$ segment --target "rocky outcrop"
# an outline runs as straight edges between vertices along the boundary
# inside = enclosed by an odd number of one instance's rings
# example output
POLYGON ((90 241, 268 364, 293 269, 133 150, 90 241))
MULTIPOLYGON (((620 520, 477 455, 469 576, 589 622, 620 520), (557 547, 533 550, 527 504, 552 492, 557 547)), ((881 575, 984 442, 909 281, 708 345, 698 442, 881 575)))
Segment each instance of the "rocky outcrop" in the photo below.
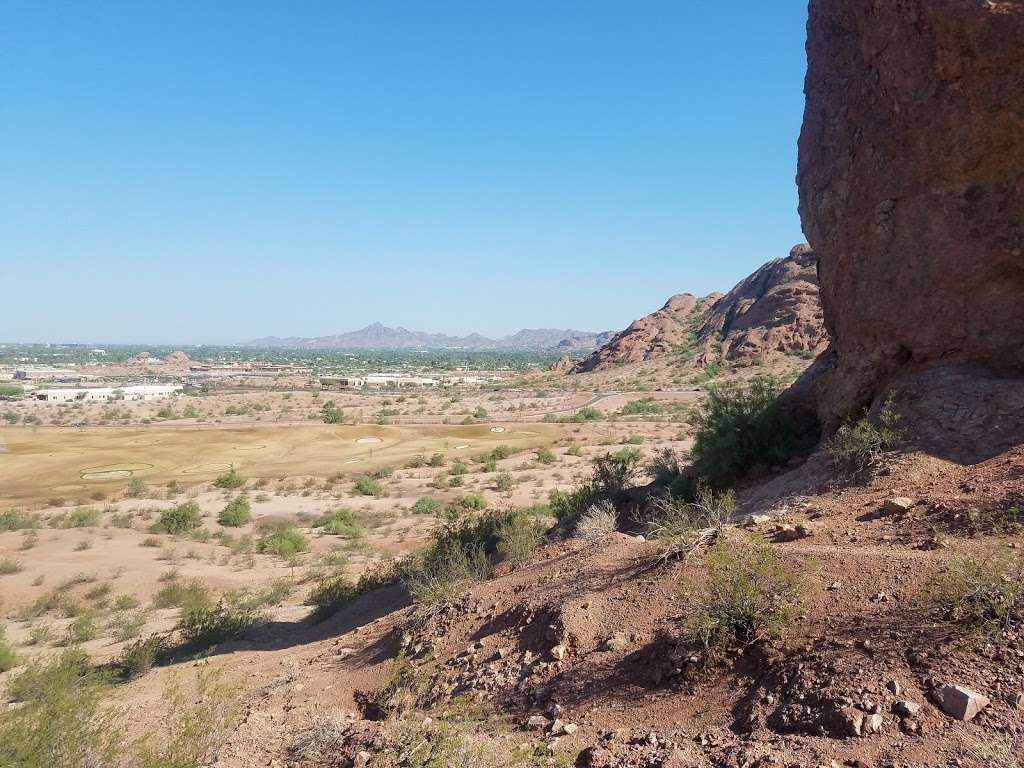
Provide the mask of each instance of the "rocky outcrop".
POLYGON ((555 361, 550 366, 549 370, 554 373, 565 373, 572 369, 573 365, 572 359, 567 355, 562 355, 555 361))
POLYGON ((811 0, 807 44, 806 109, 799 144, 798 179, 802 225, 818 257, 822 308, 833 347, 816 382, 819 415, 828 427, 872 401, 897 378, 937 365, 967 365, 1014 377, 1024 371, 1024 47, 1024 1, 908 0, 895 4, 858 0, 811 0))
POLYGON ((577 373, 604 369, 612 366, 661 358, 681 350, 691 351, 697 340, 697 332, 711 306, 721 295, 713 294, 702 299, 688 293, 681 293, 671 297, 661 309, 635 321, 588 357, 574 366, 572 372, 577 373))
POLYGON ((825 348, 828 342, 819 302, 815 255, 807 244, 801 244, 793 248, 789 256, 769 262, 742 281, 714 304, 698 332, 698 340, 704 351, 703 358, 747 361, 784 353, 806 353, 811 357, 825 348))
POLYGON ((600 370, 611 366, 677 356, 681 363, 692 359, 701 366, 718 359, 746 363, 784 353, 804 353, 811 357, 825 348, 828 342, 819 302, 815 256, 808 245, 797 245, 787 257, 771 261, 740 282, 727 295, 712 294, 701 300, 689 293, 676 294, 658 311, 638 320, 573 368, 573 372, 600 370))

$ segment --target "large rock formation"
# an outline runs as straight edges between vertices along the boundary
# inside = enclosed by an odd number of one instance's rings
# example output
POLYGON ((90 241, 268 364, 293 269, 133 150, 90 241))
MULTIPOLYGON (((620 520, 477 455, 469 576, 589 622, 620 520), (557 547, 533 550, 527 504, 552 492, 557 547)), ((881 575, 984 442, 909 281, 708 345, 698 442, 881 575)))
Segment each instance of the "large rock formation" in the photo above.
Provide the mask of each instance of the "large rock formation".
POLYGON ((719 360, 747 363, 785 353, 803 353, 812 356, 824 349, 828 341, 819 304, 815 256, 807 245, 798 245, 787 257, 770 261, 739 283, 726 295, 714 293, 701 299, 687 293, 675 295, 659 310, 636 321, 572 369, 575 373, 609 368, 614 365, 660 359, 675 355, 681 363, 691 360, 700 365, 719 360))
POLYGON ((722 294, 713 294, 700 299, 690 293, 681 293, 671 297, 662 308, 637 320, 585 359, 574 366, 572 372, 577 373, 604 369, 612 366, 662 358, 681 350, 692 351, 697 339, 697 332, 711 306, 722 294))
POLYGON ((815 355, 826 347, 828 340, 823 324, 816 270, 816 257, 807 244, 793 247, 788 258, 780 258, 767 263, 742 281, 714 304, 698 331, 698 341, 702 348, 704 360, 721 359, 738 361, 768 358, 776 354, 799 352, 815 355))
POLYGON ((822 304, 834 351, 817 383, 819 414, 828 427, 869 403, 896 380, 937 365, 976 368, 982 376, 1019 374, 1024 368, 1024 0, 811 0, 807 44, 806 110, 799 145, 800 212, 805 232, 819 259, 822 304))

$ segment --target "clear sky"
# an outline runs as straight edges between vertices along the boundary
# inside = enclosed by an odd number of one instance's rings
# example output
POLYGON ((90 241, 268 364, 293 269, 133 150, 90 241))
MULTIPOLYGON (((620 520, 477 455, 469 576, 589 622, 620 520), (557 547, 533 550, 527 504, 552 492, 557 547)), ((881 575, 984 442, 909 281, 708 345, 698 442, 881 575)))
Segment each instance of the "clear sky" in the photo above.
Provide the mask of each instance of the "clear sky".
POLYGON ((109 2, 6 0, 0 26, 0 341, 233 342, 265 335, 322 335, 379 321, 425 331, 503 335, 524 326, 614 330, 659 307, 672 293, 725 290, 766 260, 784 255, 802 236, 796 210, 796 143, 803 107, 805 0, 699 2, 695 0, 583 1, 392 0, 109 2))

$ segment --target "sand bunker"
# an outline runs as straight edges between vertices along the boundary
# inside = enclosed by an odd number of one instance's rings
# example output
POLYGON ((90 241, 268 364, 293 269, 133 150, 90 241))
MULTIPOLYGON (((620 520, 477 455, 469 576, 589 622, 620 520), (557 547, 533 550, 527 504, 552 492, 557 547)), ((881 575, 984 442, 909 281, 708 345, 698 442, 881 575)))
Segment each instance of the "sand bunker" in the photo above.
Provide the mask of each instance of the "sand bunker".
POLYGON ((119 464, 89 467, 80 470, 80 477, 85 480, 108 480, 124 478, 132 476, 134 472, 153 468, 154 465, 147 463, 127 463, 125 464, 119 464))
POLYGON ((378 444, 383 442, 381 438, 369 436, 358 438, 355 442, 358 444, 378 444))
POLYGON ((180 473, 185 475, 215 473, 224 472, 230 470, 232 465, 227 463, 210 463, 195 465, 182 469, 180 473))
POLYGON ((490 430, 493 433, 502 433, 506 432, 506 428, 502 426, 494 426, 496 427, 491 427, 490 430))
POLYGON ((82 473, 81 476, 83 480, 109 480, 130 477, 133 473, 129 470, 107 470, 109 471, 90 472, 82 473))

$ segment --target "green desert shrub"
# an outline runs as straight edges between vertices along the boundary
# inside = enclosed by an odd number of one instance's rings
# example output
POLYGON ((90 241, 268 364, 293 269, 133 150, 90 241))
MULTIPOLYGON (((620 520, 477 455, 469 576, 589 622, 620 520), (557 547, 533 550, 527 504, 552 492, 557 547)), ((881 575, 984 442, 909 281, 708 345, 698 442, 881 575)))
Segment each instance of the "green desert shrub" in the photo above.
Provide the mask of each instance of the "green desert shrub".
POLYGON ((194 530, 200 527, 202 523, 200 508, 195 501, 188 501, 163 511, 154 527, 155 530, 172 534, 183 534, 194 530))
POLYGON ((96 527, 100 524, 101 514, 99 510, 90 506, 80 506, 71 511, 63 521, 63 527, 68 528, 96 527))
POLYGON ((866 411, 859 420, 842 425, 826 444, 826 451, 837 465, 852 474, 861 474, 874 467, 885 453, 898 447, 904 436, 904 430, 900 427, 901 418, 895 407, 894 394, 890 392, 880 409, 876 419, 872 420, 866 411))
POLYGON ((119 670, 122 680, 131 680, 142 676, 154 666, 167 648, 167 640, 165 636, 157 634, 153 634, 146 638, 139 638, 126 645, 115 663, 115 667, 119 670))
POLYGON ((416 514, 437 515, 442 511, 443 505, 441 501, 432 497, 420 497, 412 506, 410 511, 416 514))
POLYGON ((601 499, 600 490, 588 482, 570 490, 553 489, 549 492, 548 503, 553 516, 560 522, 567 524, 572 523, 580 515, 601 499))
POLYGON ((336 405, 334 401, 328 401, 321 407, 321 416, 324 423, 329 424, 344 424, 344 411, 336 405))
POLYGON ((158 609, 173 608, 191 609, 212 604, 212 600, 209 589, 198 580, 194 579, 185 581, 174 578, 165 583, 157 592, 152 599, 152 606, 158 609))
POLYGON ((236 470, 232 465, 228 471, 217 476, 214 482, 216 488, 224 490, 236 490, 244 486, 246 481, 236 470))
POLYGON ((758 644, 768 644, 780 639, 799 615, 805 585, 798 574, 786 564, 773 546, 755 535, 738 530, 726 535, 719 536, 698 568, 695 564, 684 571, 680 586, 683 598, 684 611, 681 621, 683 635, 704 652, 708 661, 720 660, 730 651, 758 644))
POLYGON ((782 387, 772 376, 758 375, 747 381, 730 381, 709 388, 707 397, 696 416, 697 429, 691 454, 703 476, 715 487, 725 487, 755 467, 768 467, 784 463, 799 446, 795 423, 781 407, 778 397, 782 387))
POLYGON ((512 476, 509 472, 501 472, 494 477, 495 489, 500 492, 509 492, 514 488, 515 484, 514 478, 512 476))
POLYGON ((547 448, 541 448, 536 453, 536 459, 539 464, 549 465, 555 463, 557 458, 553 451, 547 448))
POLYGON ((273 555, 283 559, 287 559, 295 555, 308 550, 308 543, 305 536, 295 527, 286 526, 277 529, 270 533, 258 539, 256 543, 256 551, 261 554, 273 555))
POLYGON ((319 619, 323 619, 332 615, 358 595, 359 591, 347 576, 343 574, 336 574, 318 582, 307 598, 306 603, 314 608, 314 615, 319 619))
POLYGON ((231 500, 218 515, 218 523, 223 526, 228 527, 240 527, 251 521, 252 517, 251 512, 251 505, 248 497, 244 493, 231 500))
POLYGON ((116 710, 104 705, 107 684, 104 675, 93 669, 86 654, 76 649, 68 649, 55 658, 40 658, 32 662, 8 685, 8 696, 22 704, 5 712, 0 721, 0 765, 21 768, 84 768, 88 766, 119 765, 125 748, 122 730, 115 725, 116 710))
POLYGON ((212 605, 200 606, 182 610, 177 627, 183 641, 190 649, 205 649, 242 634, 257 624, 265 621, 265 616, 257 606, 243 594, 229 593, 212 605))
POLYGON ((515 449, 510 446, 502 444, 492 449, 488 455, 491 460, 498 461, 505 459, 511 456, 515 453, 515 449))
POLYGON ((1024 556, 1005 549, 993 548, 976 556, 965 556, 954 559, 946 573, 935 583, 933 595, 937 609, 946 619, 961 625, 972 631, 995 635, 1024 624, 1024 556))
POLYGON ((518 568, 528 563, 537 552, 544 540, 544 525, 531 516, 526 514, 520 515, 509 515, 501 524, 498 529, 498 540, 496 546, 496 551, 503 556, 514 568, 518 568))
POLYGON ((387 496, 387 490, 381 482, 369 476, 362 476, 355 481, 352 491, 353 495, 380 497, 387 496))
POLYGON ((457 503, 460 508, 468 510, 477 511, 486 509, 488 505, 487 499, 483 494, 477 493, 467 493, 457 503))
POLYGON ((593 483, 606 495, 614 497, 619 495, 632 486, 641 467, 643 456, 641 449, 631 448, 624 448, 613 454, 606 453, 593 459, 593 483))
POLYGON ((11 531, 31 529, 35 529, 41 527, 41 521, 39 515, 30 513, 14 508, 0 511, 0 531, 11 531))
POLYGON ((350 538, 359 538, 365 535, 365 531, 361 521, 356 513, 346 507, 342 507, 324 514, 313 526, 320 529, 326 534, 335 535, 350 538))
POLYGON ((6 628, 0 624, 0 673, 5 672, 15 667, 17 663, 17 656, 13 647, 6 636, 6 628))
POLYGON ((14 574, 22 571, 24 567, 21 561, 6 557, 1 559, 0 560, 0 576, 14 574))
POLYGON ((138 610, 130 611, 119 611, 112 616, 108 626, 109 631, 114 640, 118 642, 125 642, 139 636, 148 619, 148 612, 144 610, 138 610))

